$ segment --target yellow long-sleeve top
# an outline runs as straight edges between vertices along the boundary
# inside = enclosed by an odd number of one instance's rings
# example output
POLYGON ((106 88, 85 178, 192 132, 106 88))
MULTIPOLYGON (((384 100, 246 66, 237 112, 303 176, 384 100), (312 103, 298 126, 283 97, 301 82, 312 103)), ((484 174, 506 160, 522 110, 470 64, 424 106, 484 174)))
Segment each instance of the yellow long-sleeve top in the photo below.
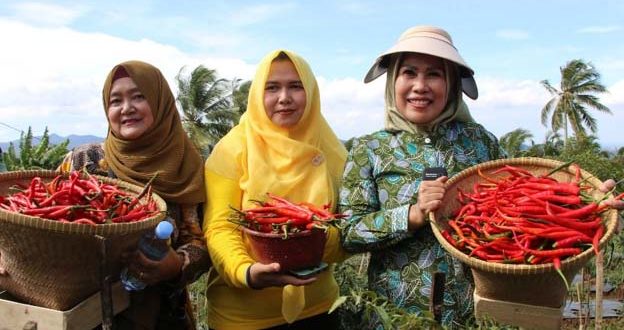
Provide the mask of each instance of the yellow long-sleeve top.
MULTIPOLYGON (((274 287, 257 290, 249 288, 246 278, 247 269, 255 262, 249 254, 240 229, 233 223, 228 220, 232 211, 230 206, 240 209, 243 193, 237 181, 223 177, 209 170, 205 170, 207 200, 204 218, 204 230, 213 264, 219 275, 211 274, 209 282, 216 281, 207 289, 208 311, 208 322, 210 327, 216 329, 260 329, 287 323, 281 314, 282 294, 282 287, 274 287)), ((298 319, 302 319, 326 312, 338 296, 338 287, 333 275, 333 266, 317 276, 317 280, 305 287, 305 307, 298 319)), ((339 233, 336 228, 329 228, 323 259, 328 264, 344 260, 347 255, 341 247, 339 233)))

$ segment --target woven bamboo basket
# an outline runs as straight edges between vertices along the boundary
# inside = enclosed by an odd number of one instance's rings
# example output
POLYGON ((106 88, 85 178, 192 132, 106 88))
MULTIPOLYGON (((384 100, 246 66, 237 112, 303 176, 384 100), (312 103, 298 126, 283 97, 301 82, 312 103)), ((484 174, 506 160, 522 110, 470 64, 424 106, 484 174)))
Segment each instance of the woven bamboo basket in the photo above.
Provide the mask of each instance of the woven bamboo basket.
MULTIPOLYGON (((19 299, 27 303, 57 310, 67 310, 96 292, 100 290, 100 269, 102 237, 106 239, 106 260, 110 277, 117 278, 122 267, 120 260, 121 253, 136 246, 141 235, 146 231, 155 227, 164 217, 164 212, 158 215, 138 222, 92 225, 65 223, 10 212, 0 209, 0 263, 6 268, 8 275, 4 276, 0 275, 0 287, 19 299)), ((8 195, 10 187, 17 183, 27 184, 33 177, 38 176, 45 182, 49 182, 60 173, 52 171, 19 171, 0 173, 0 195, 8 195)), ((138 195, 143 188, 120 180, 96 176, 101 181, 116 185, 131 194, 138 195)), ((159 209, 166 212, 166 203, 158 195, 152 195, 159 209)))
MULTIPOLYGON (((457 190, 471 191, 474 184, 484 181, 477 173, 478 168, 486 174, 506 164, 526 169, 536 175, 545 174, 564 163, 547 159, 526 157, 491 161, 479 164, 464 170, 449 179, 447 183, 447 192, 442 202, 442 207, 430 215, 434 235, 446 251, 470 267, 475 281, 475 293, 484 298, 499 300, 530 305, 558 308, 563 305, 567 291, 565 284, 554 268, 553 264, 524 265, 492 263, 471 257, 457 249, 444 239, 441 234, 441 230, 448 228, 447 220, 453 212, 461 206, 457 198, 457 190)), ((587 249, 580 254, 562 261, 561 269, 569 283, 577 272, 595 255, 593 249, 587 249)), ((603 216, 606 226, 606 230, 599 247, 603 249, 616 230, 617 222, 617 211, 609 210, 603 216)), ((605 194, 596 189, 602 182, 587 171, 581 170, 582 181, 593 188, 589 193, 595 198, 602 198, 605 194)), ((553 177, 562 182, 571 182, 575 176, 575 170, 571 168, 565 168, 556 172, 553 177)), ((493 178, 506 176, 507 172, 496 175, 489 174, 493 178)))

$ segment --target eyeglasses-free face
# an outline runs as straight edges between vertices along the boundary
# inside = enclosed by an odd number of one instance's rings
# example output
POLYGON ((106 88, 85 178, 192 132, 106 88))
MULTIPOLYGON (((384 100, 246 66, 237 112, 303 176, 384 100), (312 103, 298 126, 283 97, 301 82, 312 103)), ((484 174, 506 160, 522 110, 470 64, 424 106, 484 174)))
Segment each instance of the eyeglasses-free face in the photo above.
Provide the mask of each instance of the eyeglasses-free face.
POLYGON ((395 99, 397 110, 408 120, 417 125, 425 125, 432 121, 440 115, 446 106, 447 100, 447 84, 443 61, 441 58, 425 54, 409 53, 404 55, 402 62, 400 65, 395 82, 395 99))
POLYGON ((144 134, 152 125, 154 120, 151 108, 147 100, 133 80, 129 77, 124 77, 115 80, 112 84, 107 114, 112 132, 119 138, 126 140, 133 140, 138 138, 144 134))
POLYGON ((284 128, 288 128, 292 127, 298 123, 304 114, 306 103, 306 93, 300 78, 293 63, 289 60, 276 60, 271 65, 268 78, 265 85, 264 92, 264 107, 267 115, 274 124, 284 128))

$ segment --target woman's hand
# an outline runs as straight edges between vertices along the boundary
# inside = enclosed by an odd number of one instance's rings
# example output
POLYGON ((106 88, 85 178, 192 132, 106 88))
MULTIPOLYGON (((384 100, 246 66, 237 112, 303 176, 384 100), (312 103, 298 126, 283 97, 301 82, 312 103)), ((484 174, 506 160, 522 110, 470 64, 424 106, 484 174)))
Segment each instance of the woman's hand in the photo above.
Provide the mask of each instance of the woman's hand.
MULTIPOLYGON (((601 192, 605 192, 605 193, 610 191, 614 188, 616 184, 615 180, 611 179, 608 179, 600 185, 599 189, 601 192)), ((624 201, 620 200, 616 200, 613 198, 607 199, 604 203, 616 209, 620 210, 624 209, 624 201)))
POLYGON ((127 262, 129 272, 148 285, 152 285, 164 281, 170 280, 180 275, 182 269, 183 263, 182 257, 170 247, 168 253, 162 260, 158 261, 151 260, 138 251, 122 256, 127 262))
MULTIPOLYGON (((624 202, 622 199, 616 200, 615 198, 611 198, 603 202, 613 208, 622 211, 624 208, 624 202)), ((599 190, 606 193, 612 190, 616 185, 615 180, 609 179, 604 182, 600 185, 599 190)), ((622 218, 618 216, 618 223, 616 227, 616 232, 621 232, 624 228, 624 222, 622 218)))
POLYGON ((431 181, 422 181, 419 188, 417 203, 412 205, 409 210, 408 223, 408 230, 411 231, 417 230, 426 224, 427 220, 426 218, 429 212, 433 212, 439 208, 446 191, 445 184, 448 179, 448 176, 443 176, 431 181))
POLYGON ((254 289, 262 289, 268 287, 282 287, 286 285, 291 285, 300 286, 309 284, 315 281, 316 277, 305 279, 300 279, 292 275, 280 272, 280 267, 279 263, 264 264, 258 263, 253 263, 249 269, 248 286, 254 289))

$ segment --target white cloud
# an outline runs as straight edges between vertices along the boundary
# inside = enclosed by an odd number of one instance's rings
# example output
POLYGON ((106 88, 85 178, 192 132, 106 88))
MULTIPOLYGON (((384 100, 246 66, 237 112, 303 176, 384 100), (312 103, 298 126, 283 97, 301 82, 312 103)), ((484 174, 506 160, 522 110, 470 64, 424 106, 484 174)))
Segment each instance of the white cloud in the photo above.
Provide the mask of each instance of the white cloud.
POLYGON ((64 26, 69 24, 82 15, 87 11, 86 7, 77 5, 71 6, 64 6, 35 2, 24 2, 15 4, 12 6, 14 10, 14 18, 23 21, 25 21, 41 25, 56 26, 64 26))
MULTIPOLYGON (((518 128, 528 129, 537 143, 542 143, 549 128, 541 125, 541 110, 551 96, 537 81, 521 80, 503 80, 490 77, 478 78, 480 97, 476 102, 464 97, 475 119, 498 137, 518 128)), ((385 75, 370 84, 364 84, 358 79, 349 78, 334 80, 319 79, 323 112, 328 121, 339 137, 343 139, 370 133, 383 127, 384 90, 385 75)), ((592 112, 598 122, 600 143, 607 147, 621 146, 620 131, 620 123, 624 122, 624 80, 609 87, 611 93, 603 95, 600 99, 612 109, 613 115, 592 112)))
POLYGON ((360 79, 347 78, 343 79, 329 80, 320 77, 318 78, 322 104, 322 111, 327 120, 340 138, 345 140, 351 137, 366 134, 383 128, 384 96, 383 90, 385 81, 384 79, 378 79, 371 83, 365 85, 360 79))
MULTIPOLYGON (((541 124, 541 110, 551 96, 537 81, 522 81, 502 80, 491 78, 483 78, 478 80, 480 91, 479 100, 467 102, 475 119, 499 137, 517 128, 525 128, 532 132, 535 142, 542 142, 548 129, 541 124)), ((604 94, 600 96, 601 102, 611 108, 613 115, 605 114, 593 110, 589 110, 598 122, 598 137, 603 146, 622 146, 621 137, 621 124, 624 120, 624 79, 609 87, 610 94, 604 94)))
POLYGON ((529 37, 529 33, 525 31, 521 30, 511 29, 502 29, 504 30, 500 30, 496 31, 496 36, 497 36, 503 39, 516 40, 521 40, 528 39, 529 37))
POLYGON ((508 80, 504 80, 491 77, 478 78, 478 84, 480 92, 479 100, 476 102, 482 105, 499 106, 527 106, 544 103, 548 99, 549 95, 547 91, 537 81, 525 80, 520 81, 508 80))
POLYGON ((583 28, 578 30, 579 33, 586 33, 599 34, 615 32, 622 30, 622 27, 617 25, 611 25, 609 26, 591 26, 583 28))
POLYGON ((605 94, 601 97, 602 102, 606 105, 610 107, 624 106, 624 80, 621 80, 612 85, 607 87, 609 93, 605 94))
MULTIPOLYGON (((107 73, 116 64, 126 60, 137 59, 148 62, 160 68, 175 93, 175 76, 183 65, 193 67, 202 64, 209 68, 216 68, 220 77, 250 79, 256 66, 237 59, 192 56, 184 53, 176 48, 145 39, 136 41, 122 39, 99 33, 82 33, 66 28, 41 28, 0 18, 0 31, 12 31, 0 34, 0 44, 9 45, 0 54, 0 122, 25 130, 31 125, 35 134, 42 133, 46 125, 52 133, 63 135, 74 134, 90 134, 105 136, 106 125, 101 104, 101 87, 107 73)), ((19 133, 0 125, 0 141, 9 141, 19 137, 19 133)))
MULTIPOLYGON (((46 126, 54 133, 62 135, 77 134, 91 134, 105 136, 106 124, 101 104, 101 86, 106 75, 113 65, 128 59, 139 59, 153 64, 161 69, 175 93, 175 76, 183 65, 193 68, 200 64, 217 71, 220 77, 250 79, 255 71, 256 63, 248 63, 237 58, 220 58, 187 54, 176 48, 149 40, 127 40, 99 33, 82 33, 66 28, 41 28, 0 18, 0 30, 12 32, 0 34, 0 44, 7 45, 0 53, 0 111, 0 122, 25 130, 31 125, 35 134, 41 134, 46 126)), ((493 77, 477 77, 481 97, 476 101, 467 101, 475 119, 498 136, 518 128, 525 128, 532 132, 536 141, 541 142, 547 130, 540 122, 540 111, 550 96, 538 81, 522 80, 504 80, 493 77)), ((339 137, 343 139, 370 133, 383 127, 384 84, 385 75, 369 84, 363 84, 361 77, 330 80, 319 76, 323 113, 339 137)), ((611 93, 600 97, 615 115, 596 114, 600 130, 599 135, 601 143, 608 145, 621 145, 621 124, 624 120, 624 79, 608 86, 611 93)), ((19 133, 0 124, 0 142, 19 138, 19 133)))

